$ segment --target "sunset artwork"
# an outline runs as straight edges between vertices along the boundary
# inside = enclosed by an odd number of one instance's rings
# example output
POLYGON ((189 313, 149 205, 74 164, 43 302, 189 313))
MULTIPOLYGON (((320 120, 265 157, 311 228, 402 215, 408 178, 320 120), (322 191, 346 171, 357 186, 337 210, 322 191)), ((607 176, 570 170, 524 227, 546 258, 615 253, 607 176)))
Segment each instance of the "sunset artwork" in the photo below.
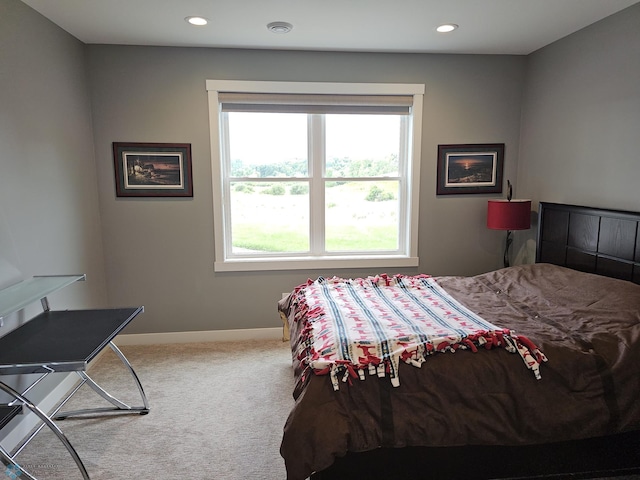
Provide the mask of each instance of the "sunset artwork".
POLYGON ((450 153, 446 155, 446 185, 449 186, 464 184, 469 186, 474 185, 482 186, 487 185, 495 185, 496 179, 496 155, 493 153, 450 153))
POLYGON ((113 142, 113 152, 116 195, 120 197, 193 197, 193 192, 191 165, 191 144, 179 143, 118 142, 113 142))
POLYGON ((480 194, 492 193, 497 194, 502 193, 504 155, 505 145, 500 143, 485 144, 455 144, 438 145, 437 195, 480 194))
POLYGON ((169 154, 155 153, 143 154, 137 153, 133 154, 125 153, 124 157, 126 176, 126 187, 133 186, 137 188, 145 188, 162 186, 166 188, 183 188, 182 159, 180 153, 167 153, 169 154))

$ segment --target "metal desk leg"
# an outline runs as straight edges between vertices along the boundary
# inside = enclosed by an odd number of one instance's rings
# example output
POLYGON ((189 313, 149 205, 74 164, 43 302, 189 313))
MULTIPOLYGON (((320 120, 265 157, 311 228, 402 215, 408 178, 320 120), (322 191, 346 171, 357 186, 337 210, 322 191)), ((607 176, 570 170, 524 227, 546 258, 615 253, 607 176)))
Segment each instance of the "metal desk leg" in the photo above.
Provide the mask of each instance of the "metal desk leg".
MULTIPOLYGON (((75 462, 85 480, 90 480, 88 473, 81 459, 65 435, 53 421, 38 407, 21 394, 12 388, 0 381, 0 389, 1 389, 16 399, 24 406, 39 417, 42 422, 55 434, 65 447, 75 462)), ((10 462, 15 464, 14 459, 2 450, 2 456, 7 458, 10 462)), ((34 479, 30 474, 27 478, 34 479)))
POLYGON ((127 368, 132 376, 141 396, 143 403, 145 412, 141 412, 145 414, 149 412, 149 406, 147 398, 145 394, 141 383, 138 377, 133 368, 127 359, 117 346, 112 342, 108 343, 112 349, 117 355, 123 363, 127 368))
POLYGON ((84 409, 59 413, 54 416, 55 420, 63 420, 68 417, 86 415, 101 414, 99 413, 131 414, 136 413, 143 415, 149 412, 149 404, 141 383, 138 377, 130 363, 124 355, 112 341, 109 345, 119 358, 131 374, 138 389, 143 403, 143 407, 132 407, 114 397, 105 390, 99 385, 85 372, 76 372, 82 378, 82 382, 85 383, 103 398, 115 406, 113 407, 84 409))

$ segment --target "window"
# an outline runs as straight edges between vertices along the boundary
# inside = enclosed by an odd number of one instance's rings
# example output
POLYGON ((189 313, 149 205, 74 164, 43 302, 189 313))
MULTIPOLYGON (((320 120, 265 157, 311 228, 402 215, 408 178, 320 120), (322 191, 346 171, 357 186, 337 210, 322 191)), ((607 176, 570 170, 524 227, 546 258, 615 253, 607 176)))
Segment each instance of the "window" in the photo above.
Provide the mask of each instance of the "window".
POLYGON ((418 192, 423 85, 403 84, 355 84, 220 81, 208 80, 207 85, 209 99, 214 202, 215 270, 264 270, 310 268, 341 268, 414 266, 418 264, 417 246, 418 192))

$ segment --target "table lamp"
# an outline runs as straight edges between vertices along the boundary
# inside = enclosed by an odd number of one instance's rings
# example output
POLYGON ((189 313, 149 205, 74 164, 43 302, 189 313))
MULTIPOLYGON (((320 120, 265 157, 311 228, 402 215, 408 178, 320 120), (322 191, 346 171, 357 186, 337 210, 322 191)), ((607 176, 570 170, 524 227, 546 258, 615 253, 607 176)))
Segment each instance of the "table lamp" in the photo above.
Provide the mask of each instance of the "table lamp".
POLYGON ((507 232, 504 255, 504 267, 509 267, 509 249, 512 242, 512 231, 517 230, 525 230, 530 228, 531 206, 531 200, 511 200, 512 191, 510 182, 508 182, 508 196, 506 200, 502 199, 488 200, 487 219, 487 228, 497 230, 506 230, 507 232))

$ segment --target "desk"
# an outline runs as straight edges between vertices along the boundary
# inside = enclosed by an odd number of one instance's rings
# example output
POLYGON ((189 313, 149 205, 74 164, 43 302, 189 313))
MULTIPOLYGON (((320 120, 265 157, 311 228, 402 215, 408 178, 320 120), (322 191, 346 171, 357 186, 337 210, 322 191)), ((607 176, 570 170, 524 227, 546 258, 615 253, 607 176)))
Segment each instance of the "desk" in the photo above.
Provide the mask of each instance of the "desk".
POLYGON ((44 309, 42 313, 0 338, 0 375, 40 374, 25 390, 19 392, 0 380, 0 389, 15 399, 6 405, 0 405, 0 430, 26 408, 41 419, 40 426, 10 453, 0 445, 0 458, 4 463, 18 465, 22 478, 37 480, 16 461, 16 457, 45 425, 58 437, 74 460, 84 479, 89 480, 88 472, 74 448, 54 421, 81 415, 112 414, 147 414, 149 410, 148 402, 140 381, 127 359, 112 341, 137 315, 144 311, 144 307, 85 310, 51 311, 45 295, 79 280, 84 280, 84 276, 60 276, 56 277, 37 277, 0 291, 0 318, 25 306, 30 302, 40 299, 44 309), (96 383, 86 372, 89 363, 108 345, 121 360, 131 375, 141 396, 142 406, 132 407, 112 396, 96 383), (52 413, 46 413, 30 401, 26 394, 48 375, 61 372, 75 372, 81 380, 52 413), (63 412, 59 413, 65 404, 85 383, 97 393, 112 404, 112 408, 97 408, 63 412))
POLYGON ((137 315, 143 311, 143 307, 131 308, 88 310, 47 311, 41 313, 15 330, 0 338, 0 375, 15 374, 46 373, 52 370, 58 372, 85 371, 88 364, 137 315))

